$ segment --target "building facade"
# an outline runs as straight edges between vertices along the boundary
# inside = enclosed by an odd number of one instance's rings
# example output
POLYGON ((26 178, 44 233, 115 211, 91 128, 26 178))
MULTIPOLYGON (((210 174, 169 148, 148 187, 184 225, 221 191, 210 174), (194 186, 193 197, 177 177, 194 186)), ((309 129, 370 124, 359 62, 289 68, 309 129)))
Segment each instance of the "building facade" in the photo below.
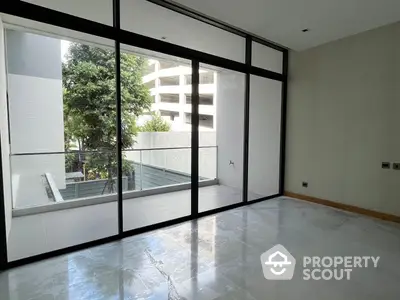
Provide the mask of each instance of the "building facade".
MULTIPOLYGON (((142 81, 150 90, 153 101, 151 111, 159 114, 166 120, 171 123, 171 131, 191 131, 191 118, 192 114, 191 103, 191 67, 182 65, 174 62, 154 60, 150 59, 142 81)), ((199 100, 199 122, 200 130, 205 131, 209 131, 216 130, 216 100, 217 73, 210 70, 200 69, 199 100)), ((143 117, 142 122, 146 120, 146 116, 143 117)))

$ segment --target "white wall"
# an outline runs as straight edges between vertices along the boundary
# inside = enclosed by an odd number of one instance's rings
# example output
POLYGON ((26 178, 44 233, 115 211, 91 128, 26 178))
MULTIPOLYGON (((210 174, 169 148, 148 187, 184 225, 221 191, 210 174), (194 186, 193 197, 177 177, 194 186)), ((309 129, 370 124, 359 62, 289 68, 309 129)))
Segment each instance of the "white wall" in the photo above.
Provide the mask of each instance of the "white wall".
POLYGON ((121 0, 121 28, 127 30, 182 46, 234 60, 244 62, 245 56, 245 39, 237 35, 228 32, 213 26, 175 12, 144 0, 121 0))
MULTIPOLYGON (((142 163, 158 167, 182 172, 187 174, 191 174, 191 149, 171 149, 169 150, 162 150, 142 151, 142 163)), ((134 149, 170 148, 179 147, 191 147, 191 132, 171 132, 140 132, 135 139, 134 149)), ((199 149, 199 176, 211 179, 216 178, 216 168, 217 153, 215 148, 199 149)), ((216 146, 216 132, 200 132, 200 146, 216 146)), ((140 151, 126 151, 125 153, 127 158, 136 162, 140 162, 140 151)))
POLYGON ((286 190, 343 203, 392 214, 400 215, 400 206, 398 189, 400 185, 400 171, 381 169, 381 162, 400 162, 400 141, 399 137, 400 119, 400 23, 392 25, 360 34, 299 53, 291 53, 290 62, 286 159, 286 190), (302 188, 301 181, 308 181, 310 187, 302 188))
POLYGON ((11 149, 12 153, 49 152, 55 152, 64 151, 64 135, 63 112, 62 87, 62 81, 58 79, 53 79, 21 75, 9 74, 8 81, 10 104, 10 120, 11 142, 11 149))
MULTIPOLYGON (((2 168, 3 176, 4 197, 6 225, 7 237, 8 237, 11 228, 12 208, 11 183, 10 171, 9 148, 9 138, 8 123, 6 85, 7 87, 6 76, 5 54, 4 39, 4 31, 3 24, 0 17, 0 136, 1 150, 2 168)), ((1 198, 3 195, 0 195, 1 198)))
POLYGON ((23 207, 44 204, 50 201, 46 193, 43 176, 46 172, 52 174, 56 184, 59 189, 65 188, 65 160, 63 154, 34 155, 44 152, 64 152, 64 137, 62 85, 61 74, 61 44, 59 40, 13 30, 7 30, 7 55, 9 120, 13 201, 14 207, 23 207), (22 153, 32 153, 33 155, 15 156, 22 153))
POLYGON ((217 141, 219 158, 218 159, 218 175, 220 183, 224 185, 240 189, 243 187, 243 147, 244 131, 245 75, 237 72, 218 72, 218 79, 216 87, 217 93, 217 141), (234 165, 230 165, 230 161, 234 161, 234 165))
POLYGON ((249 192, 264 196, 271 196, 279 193, 279 174, 281 126, 281 91, 282 83, 277 81, 252 75, 250 78, 250 112, 249 117, 250 121, 249 128, 249 158, 248 181, 248 188, 249 192))
MULTIPOLYGON (((61 80, 9 74, 8 79, 8 86, 9 90, 11 146, 11 153, 64 152, 64 139, 62 93, 62 85, 61 80)), ((13 184, 13 196, 14 206, 22 207, 46 203, 49 201, 45 191, 42 179, 42 175, 47 172, 52 174, 59 189, 65 188, 65 160, 64 155, 43 155, 13 156, 11 160, 13 184)))

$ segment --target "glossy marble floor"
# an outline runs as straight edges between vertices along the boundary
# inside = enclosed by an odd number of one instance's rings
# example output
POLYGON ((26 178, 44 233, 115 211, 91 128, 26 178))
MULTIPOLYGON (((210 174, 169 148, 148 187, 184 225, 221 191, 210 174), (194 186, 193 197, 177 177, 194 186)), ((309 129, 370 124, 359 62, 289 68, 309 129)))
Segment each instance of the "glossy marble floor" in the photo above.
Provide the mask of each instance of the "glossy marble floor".
POLYGON ((282 197, 145 234, 18 268, 0 274, 0 299, 30 300, 65 299, 162 299, 176 300, 181 299, 236 299, 241 300, 288 299, 323 300, 336 299, 400 299, 400 226, 289 198, 282 197), (336 256, 380 256, 378 268, 366 268, 354 270, 350 281, 303 281, 301 261, 303 255, 336 256), (293 279, 289 281, 268 281, 263 277, 260 259, 261 254, 278 243, 284 245, 298 261, 293 279))

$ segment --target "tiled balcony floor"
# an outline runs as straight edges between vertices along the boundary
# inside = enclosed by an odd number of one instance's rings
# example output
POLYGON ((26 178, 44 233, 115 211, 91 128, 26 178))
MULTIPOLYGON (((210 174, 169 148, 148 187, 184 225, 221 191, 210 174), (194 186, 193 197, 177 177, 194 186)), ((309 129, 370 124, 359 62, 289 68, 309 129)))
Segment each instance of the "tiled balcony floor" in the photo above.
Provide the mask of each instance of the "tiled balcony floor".
MULTIPOLYGON (((12 220, 8 246, 9 259, 14 260, 31 256, 115 235, 118 231, 117 202, 111 202, 102 204, 81 207, 14 218, 12 220)), ((180 191, 124 200, 123 205, 124 220, 123 224, 126 231, 163 222, 190 215, 191 209, 191 190, 180 191)), ((242 196, 240 190, 221 185, 199 188, 199 208, 201 212, 241 202, 242 196)), ((252 193, 251 198, 262 197, 252 193)))

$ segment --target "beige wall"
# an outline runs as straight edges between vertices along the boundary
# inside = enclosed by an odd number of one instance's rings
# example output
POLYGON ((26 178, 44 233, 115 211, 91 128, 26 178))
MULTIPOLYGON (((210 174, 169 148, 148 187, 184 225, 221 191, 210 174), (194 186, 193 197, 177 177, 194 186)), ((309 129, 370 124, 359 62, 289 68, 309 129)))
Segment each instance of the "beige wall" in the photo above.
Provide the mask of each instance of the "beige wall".
POLYGON ((400 215, 400 171, 380 169, 383 161, 400 162, 400 22, 360 34, 302 52, 291 53, 290 58, 289 85, 288 97, 286 161, 286 183, 285 190, 388 213, 400 215), (301 187, 302 180, 310 183, 308 188, 301 187))

